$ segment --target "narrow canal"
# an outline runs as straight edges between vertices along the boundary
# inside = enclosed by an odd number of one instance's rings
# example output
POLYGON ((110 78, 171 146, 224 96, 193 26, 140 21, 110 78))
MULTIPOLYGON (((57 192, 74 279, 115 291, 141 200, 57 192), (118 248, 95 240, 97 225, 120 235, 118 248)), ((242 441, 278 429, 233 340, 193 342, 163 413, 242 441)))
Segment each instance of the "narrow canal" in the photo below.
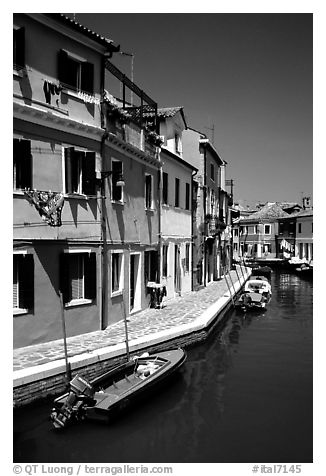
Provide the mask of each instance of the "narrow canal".
POLYGON ((312 283, 293 274, 275 272, 272 277, 273 297, 268 309, 262 314, 242 315, 231 311, 224 326, 212 334, 206 342, 189 348, 187 361, 181 374, 166 388, 141 405, 131 410, 110 426, 92 422, 82 423, 59 433, 52 430, 48 417, 51 408, 50 404, 14 412, 14 462, 65 463, 81 462, 116 463, 179 463, 195 462, 202 463, 273 463, 299 463, 312 462, 313 455, 312 438, 313 398, 312 283))

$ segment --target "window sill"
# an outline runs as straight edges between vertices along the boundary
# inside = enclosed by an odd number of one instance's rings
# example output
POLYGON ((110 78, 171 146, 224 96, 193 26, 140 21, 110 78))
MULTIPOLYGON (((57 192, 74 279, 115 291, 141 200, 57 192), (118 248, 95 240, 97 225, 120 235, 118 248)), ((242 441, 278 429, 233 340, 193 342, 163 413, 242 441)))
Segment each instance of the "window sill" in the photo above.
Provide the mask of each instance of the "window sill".
POLYGON ((73 300, 68 303, 65 304, 65 308, 69 308, 78 306, 83 305, 91 304, 93 301, 90 299, 75 299, 77 300, 73 300))
POLYGON ((70 199, 74 199, 87 200, 91 198, 93 199, 98 197, 95 195, 87 195, 80 193, 65 193, 64 197, 70 199))
POLYGON ((14 308, 13 311, 13 316, 24 315, 28 314, 28 310, 23 308, 14 308))
POLYGON ((119 296, 122 296, 123 294, 123 289, 117 291, 115 291, 111 293, 111 298, 119 296))
POLYGON ((117 205, 124 206, 125 202, 121 200, 122 201, 118 200, 111 200, 111 203, 115 205, 117 205))

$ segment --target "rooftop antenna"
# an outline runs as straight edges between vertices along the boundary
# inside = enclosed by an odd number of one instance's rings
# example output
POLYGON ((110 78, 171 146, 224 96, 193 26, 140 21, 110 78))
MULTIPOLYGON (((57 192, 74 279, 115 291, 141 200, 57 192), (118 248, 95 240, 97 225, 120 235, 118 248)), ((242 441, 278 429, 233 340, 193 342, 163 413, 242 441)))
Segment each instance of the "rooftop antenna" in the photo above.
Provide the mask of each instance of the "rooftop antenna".
POLYGON ((214 129, 214 124, 212 124, 212 127, 203 127, 206 129, 210 130, 212 133, 212 137, 211 141, 214 146, 214 131, 215 127, 214 129))

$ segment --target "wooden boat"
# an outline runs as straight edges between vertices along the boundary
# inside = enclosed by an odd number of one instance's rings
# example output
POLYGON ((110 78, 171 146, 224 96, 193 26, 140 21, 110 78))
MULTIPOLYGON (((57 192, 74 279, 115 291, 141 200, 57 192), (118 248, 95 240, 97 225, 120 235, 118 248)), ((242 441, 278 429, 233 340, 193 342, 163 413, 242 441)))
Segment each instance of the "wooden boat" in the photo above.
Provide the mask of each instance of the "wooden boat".
POLYGON ((180 368, 186 359, 186 354, 184 350, 178 349, 163 352, 153 355, 145 354, 139 357, 135 357, 90 381, 77 374, 71 381, 69 392, 55 399, 51 415, 52 424, 58 429, 65 428, 70 422, 86 419, 91 419, 108 421, 122 410, 138 399, 146 396, 154 387, 163 382, 180 368))
POLYGON ((270 301, 272 296, 271 286, 268 280, 265 276, 251 276, 249 280, 245 283, 244 291, 239 298, 235 303, 235 308, 239 310, 245 311, 252 310, 263 310, 270 301))

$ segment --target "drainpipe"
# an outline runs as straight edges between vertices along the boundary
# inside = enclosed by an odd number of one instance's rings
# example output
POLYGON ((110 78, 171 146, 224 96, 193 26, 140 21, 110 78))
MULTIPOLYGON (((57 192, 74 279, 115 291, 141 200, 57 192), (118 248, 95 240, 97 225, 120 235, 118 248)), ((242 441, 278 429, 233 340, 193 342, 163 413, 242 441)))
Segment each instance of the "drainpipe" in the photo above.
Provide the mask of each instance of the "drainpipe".
POLYGON ((101 301, 101 328, 104 329, 108 322, 107 315, 108 311, 107 306, 107 285, 108 279, 107 272, 108 274, 107 253, 107 235, 106 222, 107 218, 106 209, 106 179, 102 173, 104 169, 105 159, 105 144, 108 137, 108 133, 106 130, 103 134, 101 141, 101 162, 100 195, 100 210, 101 232, 101 301))
POLYGON ((206 236, 206 224, 205 220, 206 212, 207 190, 206 177, 206 166, 207 162, 206 153, 206 147, 204 147, 204 172, 203 177, 204 181, 203 188, 203 195, 204 203, 203 201, 204 215, 204 226, 205 224, 204 230, 205 230, 204 234, 205 238, 204 243, 204 258, 203 263, 204 263, 203 284, 205 288, 206 286, 206 236))
MULTIPOLYGON (((190 199, 191 221, 191 291, 195 290, 194 289, 194 250, 195 246, 194 241, 194 228, 196 221, 194 218, 193 195, 193 182, 194 177, 197 173, 197 171, 193 170, 192 173, 191 178, 190 199)), ((196 199, 197 201, 197 196, 196 199)))
POLYGON ((161 147, 156 147, 156 155, 159 163, 158 186, 158 248, 157 267, 159 274, 159 283, 161 283, 162 271, 161 267, 162 261, 161 257, 162 251, 162 224, 161 226, 162 220, 162 195, 163 173, 163 166, 160 153, 161 153, 161 147))

